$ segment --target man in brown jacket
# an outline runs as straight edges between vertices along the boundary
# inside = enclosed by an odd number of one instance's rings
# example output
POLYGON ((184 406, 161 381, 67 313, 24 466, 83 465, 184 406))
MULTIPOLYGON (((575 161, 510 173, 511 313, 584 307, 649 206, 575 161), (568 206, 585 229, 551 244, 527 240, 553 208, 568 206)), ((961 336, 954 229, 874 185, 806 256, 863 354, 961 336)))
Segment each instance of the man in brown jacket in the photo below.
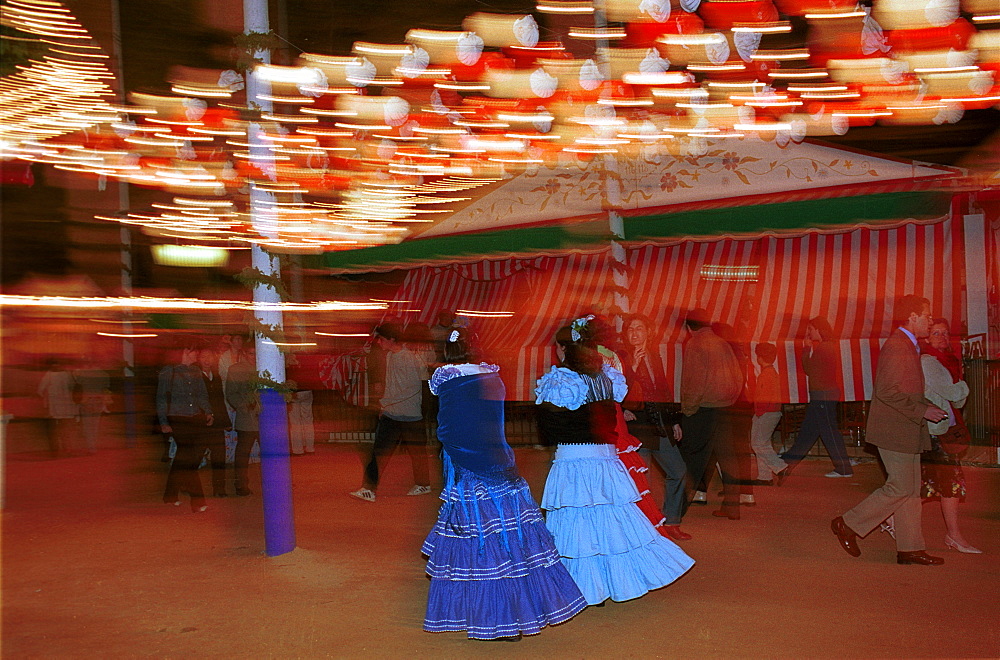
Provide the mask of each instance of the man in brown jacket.
POLYGON ((921 528, 921 484, 920 453, 932 448, 926 421, 936 422, 948 416, 946 412, 924 399, 924 381, 920 363, 918 340, 928 336, 931 317, 929 300, 908 294, 897 301, 894 317, 900 324, 883 346, 878 358, 873 395, 866 425, 866 440, 878 448, 887 473, 885 484, 852 509, 832 521, 831 527, 845 551, 855 557, 861 556, 856 537, 867 535, 890 515, 894 516, 898 564, 940 565, 944 563, 942 558, 927 555, 921 528))
POLYGON ((744 377, 742 366, 728 343, 714 332, 707 311, 695 308, 688 313, 684 323, 691 334, 684 345, 680 391, 683 437, 678 446, 687 467, 688 477, 686 487, 687 494, 685 510, 690 503, 692 494, 704 477, 713 453, 717 453, 723 469, 724 493, 723 507, 712 515, 734 519, 739 517, 738 489, 732 486, 736 483, 735 454, 724 444, 730 440, 724 436, 731 430, 731 407, 737 400, 742 390, 744 377))

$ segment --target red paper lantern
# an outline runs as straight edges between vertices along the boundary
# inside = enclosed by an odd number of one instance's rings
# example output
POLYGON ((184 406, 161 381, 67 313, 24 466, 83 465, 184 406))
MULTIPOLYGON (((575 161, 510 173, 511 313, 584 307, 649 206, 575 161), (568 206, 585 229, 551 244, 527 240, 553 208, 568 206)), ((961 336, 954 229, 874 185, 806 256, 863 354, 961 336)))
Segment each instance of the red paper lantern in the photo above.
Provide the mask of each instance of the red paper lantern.
POLYGON ((710 28, 718 30, 727 30, 738 24, 772 23, 779 20, 779 14, 771 0, 739 0, 735 1, 723 0, 715 0, 711 2, 702 2, 699 12, 706 25, 710 28))
POLYGON ((907 52, 954 49, 960 51, 966 50, 969 40, 976 32, 976 28, 963 18, 959 18, 948 26, 887 31, 888 38, 894 49, 907 52))

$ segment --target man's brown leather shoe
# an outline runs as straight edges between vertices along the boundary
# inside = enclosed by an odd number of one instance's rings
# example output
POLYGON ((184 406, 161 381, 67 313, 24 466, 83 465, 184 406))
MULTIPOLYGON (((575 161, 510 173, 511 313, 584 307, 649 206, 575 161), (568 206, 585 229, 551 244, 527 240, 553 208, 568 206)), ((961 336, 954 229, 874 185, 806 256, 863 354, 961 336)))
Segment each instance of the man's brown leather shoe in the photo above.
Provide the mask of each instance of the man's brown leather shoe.
POLYGON ((859 557, 861 553, 859 546, 857 544, 857 534, 847 526, 842 517, 837 516, 831 523, 831 529, 838 539, 844 550, 850 555, 854 557, 859 557))
POLYGON ((897 563, 903 565, 907 564, 930 565, 940 565, 944 564, 944 559, 939 557, 932 556, 921 550, 919 551, 897 552, 897 563))

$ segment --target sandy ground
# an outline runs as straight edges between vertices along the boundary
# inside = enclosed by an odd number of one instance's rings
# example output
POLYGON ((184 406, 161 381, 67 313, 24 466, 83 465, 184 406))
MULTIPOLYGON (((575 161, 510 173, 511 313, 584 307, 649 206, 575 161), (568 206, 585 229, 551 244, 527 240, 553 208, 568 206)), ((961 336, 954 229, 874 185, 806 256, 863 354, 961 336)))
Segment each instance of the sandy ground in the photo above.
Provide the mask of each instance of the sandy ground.
MULTIPOLYGON (((682 546, 698 563, 680 581, 637 600, 588 609, 569 622, 514 644, 467 641, 462 634, 428 634, 421 630, 427 587, 419 548, 436 515, 437 498, 404 496, 411 483, 408 459, 402 453, 392 460, 376 504, 347 497, 360 479, 360 445, 322 444, 313 456, 292 459, 297 550, 278 557, 265 557, 261 497, 209 499, 210 510, 202 514, 160 503, 165 472, 157 442, 150 437, 132 449, 108 449, 91 456, 53 460, 36 453, 7 456, 2 558, 2 653, 4 658, 253 658, 470 657, 489 656, 571 658, 694 657, 828 657, 833 658, 1000 657, 1000 562, 1000 469, 966 468, 971 497, 961 510, 967 538, 987 553, 967 556, 943 548, 944 527, 937 504, 925 505, 924 527, 928 550, 947 558, 943 567, 897 566, 891 538, 877 531, 862 542, 863 557, 854 560, 841 550, 829 530, 829 520, 855 503, 882 481, 876 463, 859 465, 854 479, 824 479, 828 460, 808 460, 782 488, 757 488, 758 507, 745 507, 740 522, 712 518, 713 506, 692 508, 683 526, 695 536, 682 546)), ((552 457, 548 451, 517 449, 518 462, 538 498, 552 457)))

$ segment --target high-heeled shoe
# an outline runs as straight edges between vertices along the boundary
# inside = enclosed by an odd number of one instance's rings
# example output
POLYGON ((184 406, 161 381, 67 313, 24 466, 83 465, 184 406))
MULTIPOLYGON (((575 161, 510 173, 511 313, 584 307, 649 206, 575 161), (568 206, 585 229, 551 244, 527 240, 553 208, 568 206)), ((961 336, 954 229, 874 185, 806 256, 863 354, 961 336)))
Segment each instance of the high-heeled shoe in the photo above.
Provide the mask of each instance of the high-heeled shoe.
POLYGON ((722 517, 727 518, 731 520, 739 520, 741 516, 737 508, 734 513, 724 508, 722 509, 712 511, 712 515, 716 517, 722 517))
POLYGON ((957 541, 948 535, 946 535, 944 540, 946 547, 956 550, 962 553, 973 554, 982 554, 982 551, 972 546, 961 543, 957 541))

